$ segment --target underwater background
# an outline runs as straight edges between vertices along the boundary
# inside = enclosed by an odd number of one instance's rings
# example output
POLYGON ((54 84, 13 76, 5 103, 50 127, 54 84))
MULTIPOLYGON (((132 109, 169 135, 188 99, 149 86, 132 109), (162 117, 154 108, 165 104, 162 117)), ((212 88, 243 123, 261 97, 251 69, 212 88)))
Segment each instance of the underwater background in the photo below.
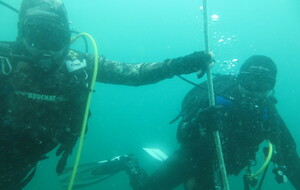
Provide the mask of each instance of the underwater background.
MULTIPOLYGON (((299 75, 300 69, 300 2, 296 0, 228 0, 210 0, 208 6, 210 20, 209 29, 210 46, 215 55, 217 63, 213 69, 213 73, 236 73, 243 61, 253 54, 260 54, 270 56, 278 65, 278 77, 275 89, 278 102, 277 107, 296 141, 300 154, 300 117, 299 113, 300 101, 299 75)), ((111 60, 122 61, 127 63, 154 62, 186 55, 204 49, 203 31, 202 0, 91 0, 87 1, 69 0, 64 0, 71 22, 71 28, 81 32, 87 32, 93 36, 98 44, 100 54, 111 60)), ((92 116, 89 121, 89 126, 80 163, 86 163, 110 158, 121 154, 134 153, 140 159, 140 163, 150 174, 161 164, 142 151, 142 147, 159 148, 169 155, 179 147, 175 137, 177 125, 168 123, 179 113, 182 99, 193 86, 175 77, 155 84, 138 87, 132 87, 97 83, 91 106, 92 116)), ((58 177, 54 171, 58 160, 55 156, 55 152, 50 152, 49 159, 39 163, 37 173, 32 181, 24 190, 63 190, 58 177)), ((17 32, 17 14, 0 5, 0 41, 7 41, 15 40, 17 32)), ((83 189, 84 190, 130 190, 128 176, 122 172, 99 184, 83 189)), ((263 189, 284 190, 295 189, 289 184, 278 185, 271 174, 272 164, 263 185, 263 189)), ((229 177, 231 190, 243 189, 242 177, 242 172, 240 176, 229 177)), ((19 8, 21 0, 4 0, 15 7, 19 8)), ((84 45, 80 40, 71 47, 84 51, 84 45)), ((197 83, 205 79, 198 80, 195 74, 189 74, 187 78, 197 83)), ((74 164, 76 148, 69 160, 68 165, 74 164)), ((263 156, 261 150, 256 157, 261 160, 263 156)))

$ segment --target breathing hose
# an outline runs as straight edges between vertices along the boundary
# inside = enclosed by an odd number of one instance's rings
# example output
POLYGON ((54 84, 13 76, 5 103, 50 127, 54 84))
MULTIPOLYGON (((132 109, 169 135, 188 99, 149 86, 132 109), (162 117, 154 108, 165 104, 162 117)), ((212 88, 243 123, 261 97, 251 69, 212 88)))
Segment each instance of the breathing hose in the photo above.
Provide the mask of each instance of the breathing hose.
POLYGON ((68 188, 68 190, 72 190, 77 172, 78 167, 82 151, 84 138, 86 130, 90 107, 92 95, 96 81, 98 69, 98 50, 97 45, 95 41, 92 36, 86 33, 82 33, 77 35, 71 39, 71 43, 72 43, 80 37, 83 36, 85 36, 90 39, 94 48, 94 70, 90 87, 90 91, 88 95, 85 111, 82 125, 82 129, 80 135, 77 153, 75 162, 73 170, 68 188))
POLYGON ((269 147, 269 151, 266 159, 264 163, 259 170, 255 173, 247 177, 251 178, 254 178, 261 174, 267 167, 271 160, 273 153, 273 147, 272 143, 268 140, 269 147))
MULTIPOLYGON (((222 181, 224 188, 224 190, 229 190, 229 185, 227 176, 225 163, 224 161, 222 149, 219 132, 218 130, 215 130, 213 133, 215 143, 216 147, 217 155, 218 158, 221 175, 222 181)), ((209 49, 208 30, 208 21, 207 4, 207 0, 203 0, 203 11, 204 27, 204 31, 205 49, 206 53, 209 53, 209 49)), ((208 69, 207 74, 209 102, 210 107, 211 106, 215 106, 215 101, 213 83, 212 74, 211 69, 208 69)))

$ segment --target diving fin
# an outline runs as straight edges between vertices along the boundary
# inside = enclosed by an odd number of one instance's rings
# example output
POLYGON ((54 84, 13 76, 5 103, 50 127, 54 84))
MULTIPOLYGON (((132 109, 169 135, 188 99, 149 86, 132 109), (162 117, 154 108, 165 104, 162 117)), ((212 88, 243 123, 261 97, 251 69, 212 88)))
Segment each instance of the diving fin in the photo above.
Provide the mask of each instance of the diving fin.
MULTIPOLYGON (((77 172, 76 178, 73 187, 73 189, 78 189, 98 183, 109 178, 118 172, 119 171, 113 170, 110 172, 108 172, 108 166, 104 166, 109 162, 101 161, 103 162, 98 162, 83 164, 79 165, 77 172), (99 171, 102 166, 106 172, 102 172, 102 175, 97 175, 96 176, 95 171, 99 171)), ((64 170, 62 174, 59 175, 60 181, 65 189, 66 188, 67 188, 69 184, 71 177, 73 169, 73 167, 69 167, 64 170)), ((99 173, 100 172, 96 173, 99 174, 99 173)))
MULTIPOLYGON (((121 155, 123 156, 118 156, 113 158, 109 160, 105 160, 92 163, 83 164, 79 165, 78 170, 77 168, 77 173, 73 189, 77 189, 96 184, 111 177, 121 171, 126 169, 127 165, 126 164, 127 161, 131 159, 131 156, 127 155, 121 155)), ((73 167, 69 167, 68 169, 67 167, 59 177, 61 182, 64 187, 67 187, 69 183, 73 169, 73 167)))
POLYGON ((144 150, 152 157, 159 161, 163 161, 167 159, 168 157, 164 152, 159 149, 147 148, 143 148, 143 150, 144 150))

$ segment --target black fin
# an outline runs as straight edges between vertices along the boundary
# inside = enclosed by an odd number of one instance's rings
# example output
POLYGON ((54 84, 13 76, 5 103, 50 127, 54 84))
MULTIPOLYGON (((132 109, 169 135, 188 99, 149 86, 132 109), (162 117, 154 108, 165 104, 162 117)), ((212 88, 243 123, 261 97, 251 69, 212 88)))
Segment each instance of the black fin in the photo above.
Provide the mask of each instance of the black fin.
POLYGON ((68 153, 64 152, 62 156, 57 165, 56 170, 57 173, 60 174, 63 172, 66 166, 68 157, 68 153))

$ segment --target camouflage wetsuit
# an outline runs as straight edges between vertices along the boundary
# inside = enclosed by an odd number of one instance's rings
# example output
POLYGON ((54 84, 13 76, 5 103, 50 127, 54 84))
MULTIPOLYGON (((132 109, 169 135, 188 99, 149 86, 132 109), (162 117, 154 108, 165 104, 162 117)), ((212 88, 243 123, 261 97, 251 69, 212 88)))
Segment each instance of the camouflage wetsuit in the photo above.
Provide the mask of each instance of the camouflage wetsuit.
MULTIPOLYGON (((84 111, 88 94, 93 71, 93 57, 71 50, 61 67, 56 71, 50 74, 44 73, 37 70, 31 65, 30 59, 23 57, 18 45, 14 43, 1 42, 1 56, 0 93, 1 103, 0 114, 0 189, 11 190, 16 190, 20 189, 28 183, 33 175, 38 161, 46 158, 45 154, 52 150, 57 146, 60 145, 56 155, 62 155, 57 168, 58 173, 63 170, 66 160, 72 149, 80 133, 84 111)), ((99 71, 97 81, 101 82, 136 86, 154 83, 161 80, 172 77, 178 74, 194 72, 198 63, 206 63, 211 57, 199 52, 188 56, 157 63, 128 64, 106 60, 102 57, 99 58, 99 71)))
MULTIPOLYGON (((222 144, 227 171, 229 175, 237 175, 255 159, 255 155, 260 145, 265 139, 269 139, 275 146, 277 154, 273 161, 286 169, 285 173, 288 178, 296 189, 300 189, 300 160, 297 154, 295 142, 283 121, 276 111, 274 99, 271 97, 266 98, 257 102, 253 102, 249 99, 243 99, 240 95, 235 77, 231 76, 221 76, 216 78, 214 83, 216 99, 216 104, 224 107, 218 111, 217 117, 217 125, 220 131, 222 144)), ((168 158, 156 172, 148 178, 141 169, 140 175, 135 174, 131 174, 131 184, 135 190, 168 190, 173 189, 180 184, 190 181, 188 189, 195 190, 210 190, 215 188, 213 174, 216 157, 211 126, 212 119, 209 115, 199 111, 208 107, 208 99, 206 83, 202 83, 200 87, 196 87, 187 94, 182 104, 181 120, 178 126, 177 136, 178 140, 181 144, 181 148, 168 158)))

